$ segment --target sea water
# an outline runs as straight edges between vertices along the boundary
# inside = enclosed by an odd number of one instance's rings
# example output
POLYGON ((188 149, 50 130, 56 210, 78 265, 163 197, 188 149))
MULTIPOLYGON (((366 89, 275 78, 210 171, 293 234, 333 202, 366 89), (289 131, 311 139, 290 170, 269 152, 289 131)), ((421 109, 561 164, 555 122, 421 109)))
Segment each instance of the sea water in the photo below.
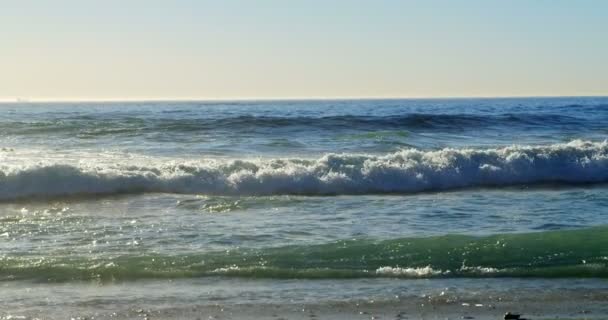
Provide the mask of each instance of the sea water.
POLYGON ((589 301, 589 293, 608 298, 608 121, 608 98, 522 98, 514 99, 462 99, 64 103, 0 103, 0 296, 3 318, 130 317, 140 307, 173 317, 194 307, 252 305, 358 305, 362 300, 397 305, 425 297, 444 297, 443 303, 480 299, 499 296, 507 300, 516 292, 538 296, 539 289, 551 296, 589 301))

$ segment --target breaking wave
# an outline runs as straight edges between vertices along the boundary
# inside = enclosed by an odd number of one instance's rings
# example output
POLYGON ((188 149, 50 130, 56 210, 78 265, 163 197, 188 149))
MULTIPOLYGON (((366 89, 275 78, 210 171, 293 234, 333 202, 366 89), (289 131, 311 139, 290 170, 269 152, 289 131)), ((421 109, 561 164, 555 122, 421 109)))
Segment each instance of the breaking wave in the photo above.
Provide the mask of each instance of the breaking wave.
POLYGON ((155 192, 190 194, 237 195, 278 195, 282 194, 321 195, 388 193, 407 193, 475 187, 488 187, 541 184, 579 184, 608 182, 608 142, 595 142, 576 140, 568 143, 539 146, 525 146, 517 145, 501 148, 479 149, 446 149, 431 151, 408 149, 384 155, 342 154, 327 154, 317 159, 199 160, 153 159, 84 159, 64 161, 59 158, 17 158, 9 152, 0 153, 0 199, 5 201, 24 198, 155 192))

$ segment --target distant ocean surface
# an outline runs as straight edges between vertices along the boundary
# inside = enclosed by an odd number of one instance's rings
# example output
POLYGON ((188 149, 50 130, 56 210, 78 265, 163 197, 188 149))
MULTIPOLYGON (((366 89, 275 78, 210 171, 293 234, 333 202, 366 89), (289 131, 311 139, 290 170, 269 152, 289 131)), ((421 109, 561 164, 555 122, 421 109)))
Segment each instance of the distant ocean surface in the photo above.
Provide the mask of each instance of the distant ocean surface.
POLYGON ((373 300, 391 303, 397 297, 449 297, 456 301, 502 294, 496 291, 540 288, 577 297, 577 292, 608 292, 608 98, 507 98, 503 99, 469 99, 88 103, 0 103, 0 300, 4 304, 0 317, 85 316, 128 318, 134 305, 176 313, 191 306, 232 305, 271 303, 282 305, 348 303, 373 300))

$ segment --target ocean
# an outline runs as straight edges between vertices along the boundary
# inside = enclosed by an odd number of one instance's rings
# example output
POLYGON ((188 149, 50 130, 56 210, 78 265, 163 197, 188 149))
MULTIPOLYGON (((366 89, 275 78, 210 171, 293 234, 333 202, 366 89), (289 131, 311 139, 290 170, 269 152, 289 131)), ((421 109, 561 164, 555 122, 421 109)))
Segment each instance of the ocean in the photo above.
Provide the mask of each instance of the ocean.
POLYGON ((421 99, 256 101, 0 103, 0 319, 257 319, 326 319, 434 319, 457 318, 496 319, 508 311, 539 317, 602 318, 608 313, 608 97, 569 98, 421 99))

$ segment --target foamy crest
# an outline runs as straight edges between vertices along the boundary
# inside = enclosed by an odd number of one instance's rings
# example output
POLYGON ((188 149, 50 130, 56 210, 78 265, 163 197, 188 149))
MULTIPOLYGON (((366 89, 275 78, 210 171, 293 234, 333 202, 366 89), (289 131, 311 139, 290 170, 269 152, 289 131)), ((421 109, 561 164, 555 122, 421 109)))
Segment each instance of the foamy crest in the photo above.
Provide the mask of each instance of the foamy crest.
POLYGON ((608 142, 592 142, 576 140, 569 143, 544 146, 516 146, 494 149, 446 149, 435 151, 408 149, 385 155, 328 154, 318 159, 208 160, 183 160, 128 157, 124 159, 115 159, 110 157, 71 159, 36 157, 19 158, 18 153, 0 153, 0 200, 33 197, 152 192, 212 194, 219 195, 261 195, 284 194, 326 195, 337 194, 403 193, 472 187, 548 183, 599 183, 608 181, 608 142))
POLYGON ((496 268, 491 267, 471 266, 467 266, 463 265, 459 270, 460 273, 478 274, 483 275, 492 274, 496 273, 501 272, 501 270, 496 268))
MULTIPOLYGON (((420 267, 415 268, 409 267, 404 268, 402 267, 394 267, 384 266, 386 267, 381 267, 376 270, 376 274, 380 276, 399 277, 420 277, 443 276, 448 276, 453 274, 452 270, 441 270, 435 269, 430 266, 420 267)), ((473 266, 473 267, 463 265, 462 267, 454 271, 455 274, 466 274, 471 275, 475 274, 480 276, 499 273, 501 270, 496 268, 490 267, 473 266)))
POLYGON ((416 268, 409 268, 391 267, 385 266, 387 267, 381 267, 376 270, 376 274, 382 276, 392 276, 397 277, 401 276, 406 277, 422 277, 435 276, 444 274, 444 272, 440 270, 435 270, 429 266, 416 268))

